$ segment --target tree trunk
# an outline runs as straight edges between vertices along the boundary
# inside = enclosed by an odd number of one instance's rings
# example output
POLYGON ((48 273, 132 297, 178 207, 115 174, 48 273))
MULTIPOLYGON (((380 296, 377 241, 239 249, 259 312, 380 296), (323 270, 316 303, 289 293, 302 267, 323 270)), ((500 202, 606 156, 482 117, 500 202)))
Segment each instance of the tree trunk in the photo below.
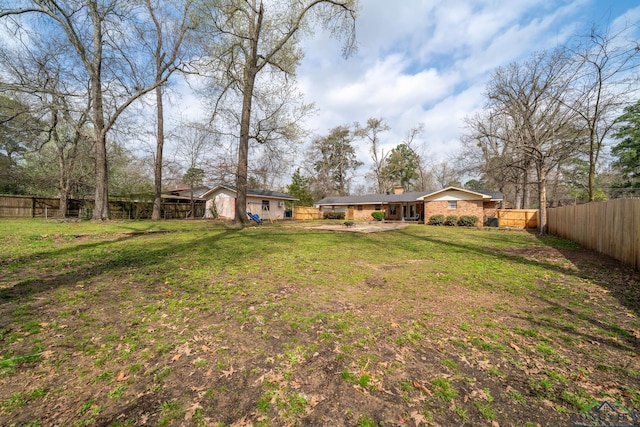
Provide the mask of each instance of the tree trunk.
POLYGON ((238 160, 236 182, 237 197, 235 223, 244 225, 249 222, 247 214, 246 201, 248 174, 248 155, 250 124, 252 103, 255 81, 258 70, 257 62, 258 60, 258 42, 261 28, 263 13, 263 8, 261 3, 256 20, 250 27, 251 45, 250 55, 245 62, 242 113, 240 127, 240 134, 238 150, 238 160))
POLYGON ((530 205, 531 190, 529 180, 529 175, 528 170, 525 170, 523 174, 522 193, 522 202, 521 209, 529 209, 530 205))
POLYGON ((92 218, 94 220, 101 221, 108 220, 109 216, 108 191, 108 178, 106 140, 106 134, 103 105, 101 77, 102 59, 102 46, 103 42, 102 33, 102 23, 98 9, 98 5, 94 2, 89 2, 89 6, 93 29, 93 49, 92 60, 88 68, 90 72, 91 96, 93 104, 94 148, 96 181, 94 207, 92 218))
MULTIPOLYGON (((59 206, 58 217, 65 218, 68 205, 69 191, 69 180, 66 166, 64 156, 64 151, 59 148, 58 156, 59 170, 58 188, 59 190, 59 206)), ((58 132, 55 129, 54 132, 58 132)))
POLYGON ((190 205, 191 213, 190 215, 191 219, 195 219, 194 203, 193 190, 193 184, 191 185, 190 196, 190 205))
POLYGON ((96 185, 95 192, 94 209, 92 219, 98 221, 104 221, 109 219, 108 192, 107 158, 106 147, 106 136, 96 127, 95 158, 96 185))
POLYGON ((594 201, 595 197, 595 181, 597 158, 595 136, 592 129, 590 136, 590 148, 589 159, 588 182, 588 201, 590 202, 594 201))
POLYGON ((522 184, 522 175, 520 175, 516 181, 515 185, 514 206, 515 209, 520 209, 522 205, 522 191, 523 193, 522 184))
POLYGON ((154 178, 154 201, 152 215, 152 220, 161 220, 161 203, 162 181, 163 148, 164 142, 164 130, 162 89, 159 84, 156 88, 157 116, 157 142, 155 159, 154 178))
POLYGON ((546 207, 547 203, 546 198, 546 181, 547 171, 543 168, 539 168, 538 173, 539 181, 538 179, 539 201, 539 235, 543 236, 547 234, 547 220, 546 207))

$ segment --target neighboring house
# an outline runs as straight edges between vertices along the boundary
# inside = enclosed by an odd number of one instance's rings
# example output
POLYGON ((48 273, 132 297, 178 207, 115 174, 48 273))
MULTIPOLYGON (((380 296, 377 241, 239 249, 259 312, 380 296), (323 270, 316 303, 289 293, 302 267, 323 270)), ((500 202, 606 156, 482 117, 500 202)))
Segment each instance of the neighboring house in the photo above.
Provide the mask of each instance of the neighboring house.
MULTIPOLYGON (((299 200, 289 195, 275 191, 247 189, 246 208, 247 211, 257 215, 266 220, 279 220, 290 217, 285 205, 286 201, 293 202, 299 200)), ((237 192, 234 187, 223 185, 220 185, 202 194, 201 199, 206 199, 206 203, 205 218, 213 218, 213 209, 214 205, 218 216, 224 219, 231 219, 235 218, 237 198, 237 192)))
POLYGON ((327 197, 317 202, 315 206, 319 208, 322 214, 329 212, 345 212, 345 216, 349 219, 360 220, 372 220, 371 213, 375 211, 384 211, 386 220, 412 220, 426 223, 431 216, 438 214, 459 216, 464 215, 475 215, 484 223, 491 217, 495 217, 497 208, 502 201, 502 194, 495 192, 474 191, 451 187, 431 193, 423 192, 404 192, 396 187, 393 194, 334 197, 327 197))

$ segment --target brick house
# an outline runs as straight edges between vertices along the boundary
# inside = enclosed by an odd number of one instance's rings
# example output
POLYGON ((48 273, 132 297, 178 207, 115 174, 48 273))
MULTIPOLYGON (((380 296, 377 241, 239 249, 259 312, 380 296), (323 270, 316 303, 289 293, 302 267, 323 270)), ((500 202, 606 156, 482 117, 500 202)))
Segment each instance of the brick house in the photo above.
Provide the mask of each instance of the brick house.
POLYGON ((314 205, 320 209, 321 215, 327 212, 344 212, 347 219, 354 220, 372 220, 372 211, 384 211, 386 220, 395 221, 418 221, 426 224, 430 217, 437 214, 462 216, 463 215, 474 215, 478 217, 480 223, 486 223, 488 219, 497 215, 496 211, 502 201, 502 194, 497 192, 474 191, 453 187, 449 187, 442 190, 430 193, 424 192, 405 192, 400 188, 395 188, 392 193, 355 196, 329 197, 322 199, 314 205))
POLYGON ((428 220, 431 216, 440 214, 445 216, 454 215, 459 217, 465 215, 472 215, 478 217, 479 221, 483 224, 487 223, 488 219, 493 217, 497 217, 497 211, 502 201, 502 194, 498 192, 474 191, 453 187, 449 187, 442 190, 419 197, 424 203, 425 218, 428 220))

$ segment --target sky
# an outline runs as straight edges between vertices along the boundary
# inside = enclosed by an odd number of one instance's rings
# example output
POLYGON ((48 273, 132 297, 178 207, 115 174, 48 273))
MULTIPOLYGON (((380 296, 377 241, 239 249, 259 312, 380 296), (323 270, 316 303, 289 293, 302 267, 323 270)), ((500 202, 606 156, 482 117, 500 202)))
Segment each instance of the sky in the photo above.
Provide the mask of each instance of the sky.
MULTIPOLYGON (((614 27, 628 23, 636 26, 636 35, 640 34, 640 2, 627 0, 407 0, 361 0, 361 8, 357 23, 358 52, 347 59, 342 57, 341 44, 320 30, 302 42, 305 56, 297 73, 298 85, 306 102, 313 102, 318 112, 307 120, 307 126, 318 135, 326 135, 331 128, 355 122, 365 124, 369 117, 382 118, 392 129, 380 136, 386 152, 403 141, 409 130, 420 124, 424 124, 424 132, 418 142, 427 158, 433 162, 446 161, 457 152, 464 129, 464 119, 482 109, 486 84, 495 68, 528 58, 534 52, 561 46, 574 36, 587 34, 592 26, 614 27)), ((358 159, 366 164, 357 172, 361 180, 371 163, 366 142, 357 142, 358 159)))

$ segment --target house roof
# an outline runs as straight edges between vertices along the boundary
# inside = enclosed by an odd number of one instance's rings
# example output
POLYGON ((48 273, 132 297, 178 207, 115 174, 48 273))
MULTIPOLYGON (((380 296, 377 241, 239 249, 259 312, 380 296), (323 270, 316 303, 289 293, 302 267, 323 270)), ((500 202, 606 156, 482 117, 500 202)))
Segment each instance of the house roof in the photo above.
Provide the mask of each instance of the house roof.
POLYGON ((445 192, 452 191, 457 191, 480 196, 484 199, 495 201, 499 201, 503 200, 503 195, 499 192, 493 192, 485 190, 470 190, 451 186, 435 192, 421 196, 418 200, 423 200, 431 198, 445 192))
POLYGON ((400 194, 377 194, 354 196, 343 196, 327 197, 317 202, 316 205, 342 205, 365 204, 383 204, 394 203, 413 202, 417 201, 419 197, 424 196, 426 192, 407 192, 400 194))
POLYGON ((482 190, 473 191, 454 187, 449 187, 432 193, 422 192, 407 192, 400 194, 375 194, 355 196, 341 196, 327 197, 315 203, 316 206, 327 205, 335 206, 344 205, 386 204, 393 203, 403 203, 420 201, 447 191, 459 191, 477 195, 484 199, 488 199, 496 201, 503 199, 502 193, 482 190))
MULTIPOLYGON (((275 191, 258 189, 247 189, 247 196, 262 197, 267 198, 284 200, 295 201, 300 200, 296 198, 287 194, 275 191)), ((219 185, 206 192, 199 197, 205 198, 212 194, 213 194, 222 189, 225 189, 231 192, 236 193, 236 188, 232 186, 226 185, 219 185)))

